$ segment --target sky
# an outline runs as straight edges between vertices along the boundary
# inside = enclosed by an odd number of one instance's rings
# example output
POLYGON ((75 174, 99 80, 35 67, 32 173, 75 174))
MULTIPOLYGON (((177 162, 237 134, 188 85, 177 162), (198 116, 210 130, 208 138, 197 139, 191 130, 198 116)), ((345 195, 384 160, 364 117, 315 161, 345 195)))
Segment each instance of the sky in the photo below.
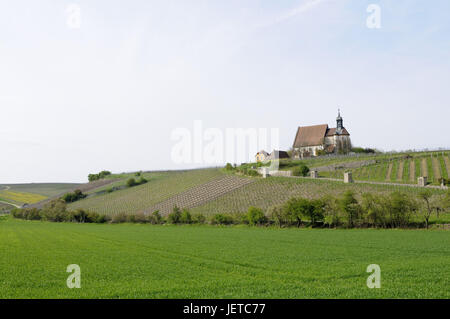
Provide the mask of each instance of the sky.
MULTIPOLYGON (((227 129, 278 129, 277 146, 269 143, 267 147, 288 150, 292 145, 298 126, 325 124, 335 127, 338 107, 355 146, 372 147, 387 151, 393 150, 450 148, 449 128, 450 108, 450 2, 446 0, 425 1, 417 0, 366 1, 358 0, 194 0, 164 1, 132 0, 128 1, 94 0, 65 1, 45 0, 0 1, 0 106, 2 119, 0 127, 0 184, 38 182, 86 182, 88 174, 106 169, 117 173, 140 170, 180 169, 213 165, 205 159, 180 162, 172 156, 178 141, 176 132, 191 132, 195 141, 195 127, 200 122, 203 129, 197 137, 206 142, 208 127, 227 135, 227 129)), ((245 156, 253 158, 252 148, 245 156)))

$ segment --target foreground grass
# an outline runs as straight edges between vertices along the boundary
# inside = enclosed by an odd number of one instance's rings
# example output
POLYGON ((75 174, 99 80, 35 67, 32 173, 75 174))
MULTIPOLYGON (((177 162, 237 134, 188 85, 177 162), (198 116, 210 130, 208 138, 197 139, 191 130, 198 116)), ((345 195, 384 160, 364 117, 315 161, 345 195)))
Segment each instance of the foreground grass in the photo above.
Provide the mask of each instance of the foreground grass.
POLYGON ((0 217, 0 298, 449 298, 450 231, 398 230, 324 230, 197 226, 156 226, 132 224, 108 225, 33 222, 0 217), (81 289, 66 289, 66 266, 77 263, 81 268, 81 289), (382 289, 368 289, 366 267, 373 263, 381 265, 382 289))

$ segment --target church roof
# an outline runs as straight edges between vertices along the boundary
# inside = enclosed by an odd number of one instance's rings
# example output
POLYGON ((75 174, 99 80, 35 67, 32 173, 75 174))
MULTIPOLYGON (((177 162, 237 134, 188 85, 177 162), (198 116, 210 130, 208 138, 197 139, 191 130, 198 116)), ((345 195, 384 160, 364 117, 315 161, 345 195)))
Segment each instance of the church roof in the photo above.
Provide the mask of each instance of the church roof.
POLYGON ((328 128, 327 124, 318 125, 299 127, 294 141, 293 147, 296 148, 310 146, 322 145, 324 141, 324 138, 327 132, 328 128))
MULTIPOLYGON (((332 136, 336 135, 336 128, 329 128, 327 131, 326 136, 332 136)), ((343 127, 341 134, 338 135, 350 135, 346 129, 344 128, 343 127)))
MULTIPOLYGON (((328 128, 328 124, 323 124, 319 125, 299 127, 295 138, 293 147, 295 148, 311 146, 323 145, 325 137, 337 135, 336 132, 336 128, 328 128)), ((350 135, 348 131, 344 127, 340 135, 350 135)))

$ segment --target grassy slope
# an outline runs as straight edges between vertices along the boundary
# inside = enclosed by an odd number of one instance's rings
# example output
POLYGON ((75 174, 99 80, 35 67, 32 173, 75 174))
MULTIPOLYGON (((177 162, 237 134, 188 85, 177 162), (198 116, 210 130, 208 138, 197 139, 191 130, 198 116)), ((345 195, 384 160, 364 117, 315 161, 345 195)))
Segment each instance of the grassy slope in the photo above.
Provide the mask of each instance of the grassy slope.
POLYGON ((239 227, 186 226, 114 225, 55 223, 19 221, 0 217, 0 266, 2 273, 0 280, 0 298, 235 298, 450 298, 448 276, 450 260, 450 233, 446 231, 363 230, 320 230, 274 229, 239 227), (373 262, 381 267, 381 289, 368 289, 366 267, 373 262), (81 289, 68 289, 66 267, 75 263, 81 266, 81 289))
POLYGON ((131 213, 141 211, 162 201, 166 200, 175 195, 188 190, 193 187, 221 177, 223 174, 219 169, 204 169, 202 170, 160 172, 145 174, 148 179, 148 183, 142 185, 84 199, 69 205, 69 209, 83 208, 106 214, 131 213))

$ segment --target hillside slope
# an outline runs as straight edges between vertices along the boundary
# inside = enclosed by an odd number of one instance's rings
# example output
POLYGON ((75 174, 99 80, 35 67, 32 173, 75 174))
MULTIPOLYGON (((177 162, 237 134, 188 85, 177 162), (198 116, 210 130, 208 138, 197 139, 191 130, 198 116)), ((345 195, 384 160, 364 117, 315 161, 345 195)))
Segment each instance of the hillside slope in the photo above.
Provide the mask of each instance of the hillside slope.
POLYGON ((105 193, 92 196, 69 205, 70 210, 80 208, 92 210, 96 212, 106 214, 133 213, 145 210, 172 197, 199 185, 219 179, 223 177, 224 173, 217 169, 203 169, 201 170, 163 172, 158 172, 146 174, 148 182, 145 184, 129 188, 122 189, 109 193, 105 193))

